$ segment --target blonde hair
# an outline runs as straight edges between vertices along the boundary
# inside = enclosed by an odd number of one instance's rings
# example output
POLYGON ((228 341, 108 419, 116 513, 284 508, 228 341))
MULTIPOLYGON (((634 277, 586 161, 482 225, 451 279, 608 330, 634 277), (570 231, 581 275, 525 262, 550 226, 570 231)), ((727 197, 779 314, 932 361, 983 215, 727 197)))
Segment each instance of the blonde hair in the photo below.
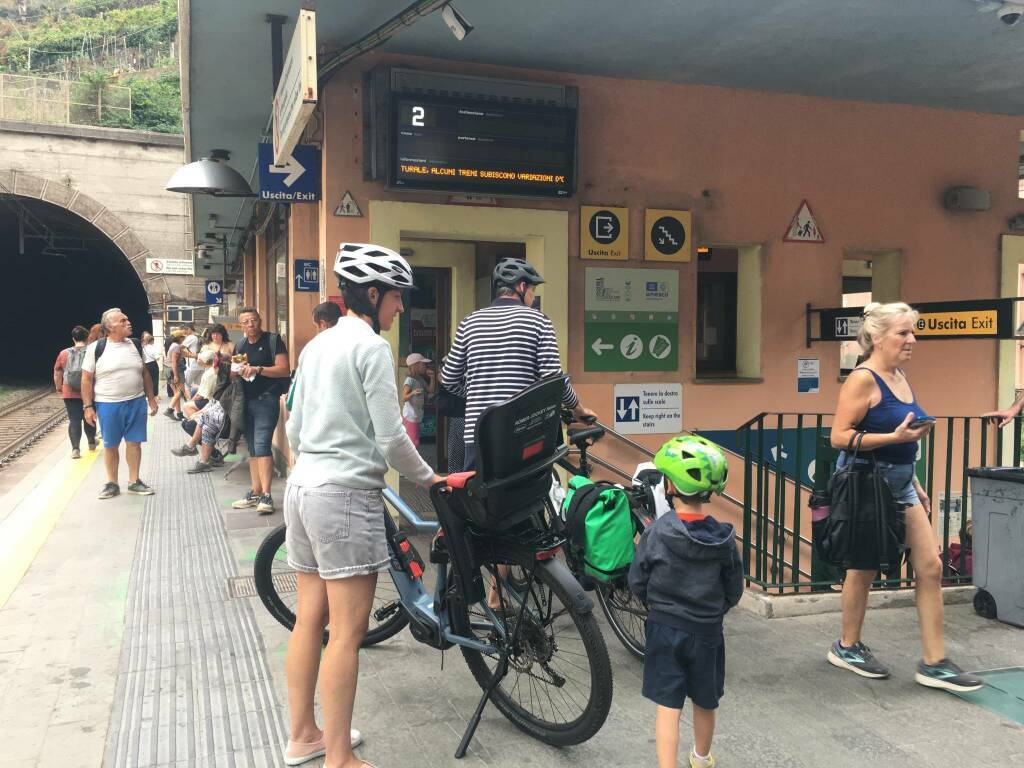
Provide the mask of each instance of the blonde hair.
POLYGON ((909 318, 915 326, 919 318, 919 313, 907 304, 902 302, 883 303, 871 302, 865 306, 863 313, 863 324, 858 334, 857 340, 865 355, 869 356, 873 350, 872 336, 885 335, 899 319, 909 318))

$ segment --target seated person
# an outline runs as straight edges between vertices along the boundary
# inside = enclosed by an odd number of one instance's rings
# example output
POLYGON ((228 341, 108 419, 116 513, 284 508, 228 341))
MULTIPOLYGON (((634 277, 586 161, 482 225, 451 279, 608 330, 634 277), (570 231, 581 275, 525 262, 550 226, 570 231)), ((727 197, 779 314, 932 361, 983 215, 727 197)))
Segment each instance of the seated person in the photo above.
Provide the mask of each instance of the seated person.
POLYGON ((211 349, 204 349, 197 355, 197 366, 204 371, 192 400, 185 403, 182 409, 186 418, 194 418, 197 413, 204 408, 212 398, 218 383, 218 368, 213 364, 217 354, 211 349))
POLYGON ((174 455, 184 457, 198 454, 197 463, 186 471, 190 474, 197 474, 211 471, 214 466, 222 466, 224 462, 223 456, 215 448, 217 440, 223 429, 225 418, 225 411, 220 401, 211 397, 200 411, 196 413, 193 420, 184 422, 183 427, 192 426, 191 438, 185 445, 171 450, 174 455))

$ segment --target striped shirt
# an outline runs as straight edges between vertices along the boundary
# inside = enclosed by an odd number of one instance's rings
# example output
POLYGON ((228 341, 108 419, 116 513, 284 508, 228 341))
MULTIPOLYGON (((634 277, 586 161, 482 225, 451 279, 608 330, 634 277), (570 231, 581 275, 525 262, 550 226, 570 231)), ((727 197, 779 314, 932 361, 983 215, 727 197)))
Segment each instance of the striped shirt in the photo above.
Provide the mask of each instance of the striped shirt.
MULTIPOLYGON (((441 378, 443 386, 450 391, 466 398, 465 444, 473 444, 477 418, 488 406, 506 401, 541 378, 553 375, 563 376, 554 328, 549 318, 540 312, 524 305, 518 299, 500 298, 488 307, 475 311, 461 321, 457 329, 453 345, 446 359, 441 378)), ((567 379, 563 405, 573 409, 579 402, 576 394, 567 379)))

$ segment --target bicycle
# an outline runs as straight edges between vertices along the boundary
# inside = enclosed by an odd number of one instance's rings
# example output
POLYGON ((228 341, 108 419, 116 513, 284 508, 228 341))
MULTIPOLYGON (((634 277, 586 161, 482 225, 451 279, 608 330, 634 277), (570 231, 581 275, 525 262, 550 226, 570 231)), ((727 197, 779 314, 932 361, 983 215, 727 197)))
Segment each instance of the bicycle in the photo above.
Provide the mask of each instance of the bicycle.
MULTIPOLYGON (((254 582, 259 597, 271 616, 290 632, 295 626, 295 604, 297 596, 296 571, 287 563, 286 524, 281 524, 270 532, 258 548, 254 563, 254 582)), ((361 646, 367 648, 391 638, 408 625, 408 616, 401 609, 397 590, 390 579, 380 578, 377 584, 368 629, 361 646)), ((436 533, 439 527, 436 522, 421 519, 390 487, 384 487, 383 492, 384 501, 397 511, 418 533, 436 533)), ((327 644, 330 631, 324 630, 323 645, 327 644)))
MULTIPOLYGON (((363 645, 377 644, 407 626, 416 641, 441 650, 458 646, 483 693, 454 756, 463 758, 488 700, 521 731, 550 745, 567 746, 581 743, 599 731, 609 712, 612 693, 611 664, 590 600, 557 554, 565 539, 551 529, 544 506, 553 464, 568 451, 559 442, 558 406, 565 384, 562 379, 542 380, 504 403, 489 408, 479 417, 476 434, 478 472, 452 475, 429 490, 439 520, 428 558, 437 570, 433 593, 424 586, 425 565, 413 545, 388 513, 384 519, 391 560, 389 571, 394 597, 380 589, 389 579, 380 578, 372 618, 374 634, 363 645)), ((294 626, 294 614, 277 593, 273 567, 281 553, 283 526, 269 536, 257 557, 256 585, 263 602, 282 625, 294 626)), ((418 519, 390 490, 386 493, 401 515, 424 531, 430 523, 418 519)))
MULTIPOLYGON (((631 654, 642 660, 645 653, 645 624, 649 609, 630 592, 627 577, 623 576, 607 581, 594 578, 585 572, 583 563, 578 561, 567 546, 566 559, 570 570, 586 589, 594 591, 604 614, 616 637, 631 654)), ((565 456, 555 463, 572 474, 590 478, 593 468, 588 457, 589 448, 607 434, 605 428, 590 421, 583 429, 567 429, 567 440, 579 453, 579 465, 573 465, 565 456)), ((641 535, 654 518, 653 503, 646 488, 626 487, 626 492, 637 533, 641 535)), ((555 494, 553 485, 548 501, 552 519, 559 528, 564 528, 560 501, 555 494)), ((567 426, 576 422, 571 412, 563 410, 561 419, 567 426)))

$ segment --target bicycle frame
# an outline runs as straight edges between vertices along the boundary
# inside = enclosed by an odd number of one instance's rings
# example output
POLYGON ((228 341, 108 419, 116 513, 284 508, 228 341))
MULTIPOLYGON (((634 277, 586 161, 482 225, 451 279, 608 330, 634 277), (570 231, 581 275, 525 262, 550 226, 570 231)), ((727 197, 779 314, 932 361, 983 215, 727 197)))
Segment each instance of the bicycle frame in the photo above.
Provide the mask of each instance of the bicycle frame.
MULTIPOLYGON (((410 630, 416 639, 443 650, 454 645, 473 650, 499 659, 491 681, 480 700, 455 753, 457 759, 463 758, 481 718, 483 709, 494 690, 507 673, 509 661, 509 639, 505 625, 488 605, 486 599, 473 604, 481 607, 487 622, 470 622, 471 631, 495 632, 500 635, 502 647, 454 632, 449 609, 444 598, 448 588, 448 567, 438 567, 433 594, 427 593, 422 577, 412 578, 400 565, 401 561, 393 546, 394 537, 400 531, 390 514, 385 514, 386 537, 391 558, 389 573, 398 591, 402 607, 410 616, 410 630), (432 635, 426 635, 421 631, 425 626, 432 635)), ((423 520, 391 489, 385 487, 384 496, 415 529, 425 532, 437 531, 440 524, 423 520)), ((511 640, 515 641, 523 625, 523 618, 527 609, 527 599, 506 584, 506 588, 498 591, 503 600, 505 591, 512 601, 512 605, 517 611, 515 625, 511 640)), ((534 561, 526 580, 528 586, 533 584, 540 561, 534 561)))
MULTIPOLYGON (((398 532, 398 528, 391 516, 386 514, 385 521, 390 559, 389 573, 399 593, 401 603, 412 621, 425 625, 437 633, 437 637, 448 646, 455 645, 472 649, 494 657, 500 653, 494 645, 456 634, 452 631, 448 606, 443 599, 448 587, 447 568, 438 568, 433 593, 428 593, 422 577, 413 579, 398 565, 399 559, 392 546, 393 537, 398 532)), ((385 487, 384 496, 418 532, 436 532, 439 527, 438 523, 421 519, 391 488, 385 487)), ((505 627, 485 601, 475 604, 482 607, 489 623, 485 625, 478 622, 472 625, 472 629, 485 631, 492 630, 498 632, 506 640, 505 627)), ((524 605, 518 595, 513 595, 517 603, 524 605)))

